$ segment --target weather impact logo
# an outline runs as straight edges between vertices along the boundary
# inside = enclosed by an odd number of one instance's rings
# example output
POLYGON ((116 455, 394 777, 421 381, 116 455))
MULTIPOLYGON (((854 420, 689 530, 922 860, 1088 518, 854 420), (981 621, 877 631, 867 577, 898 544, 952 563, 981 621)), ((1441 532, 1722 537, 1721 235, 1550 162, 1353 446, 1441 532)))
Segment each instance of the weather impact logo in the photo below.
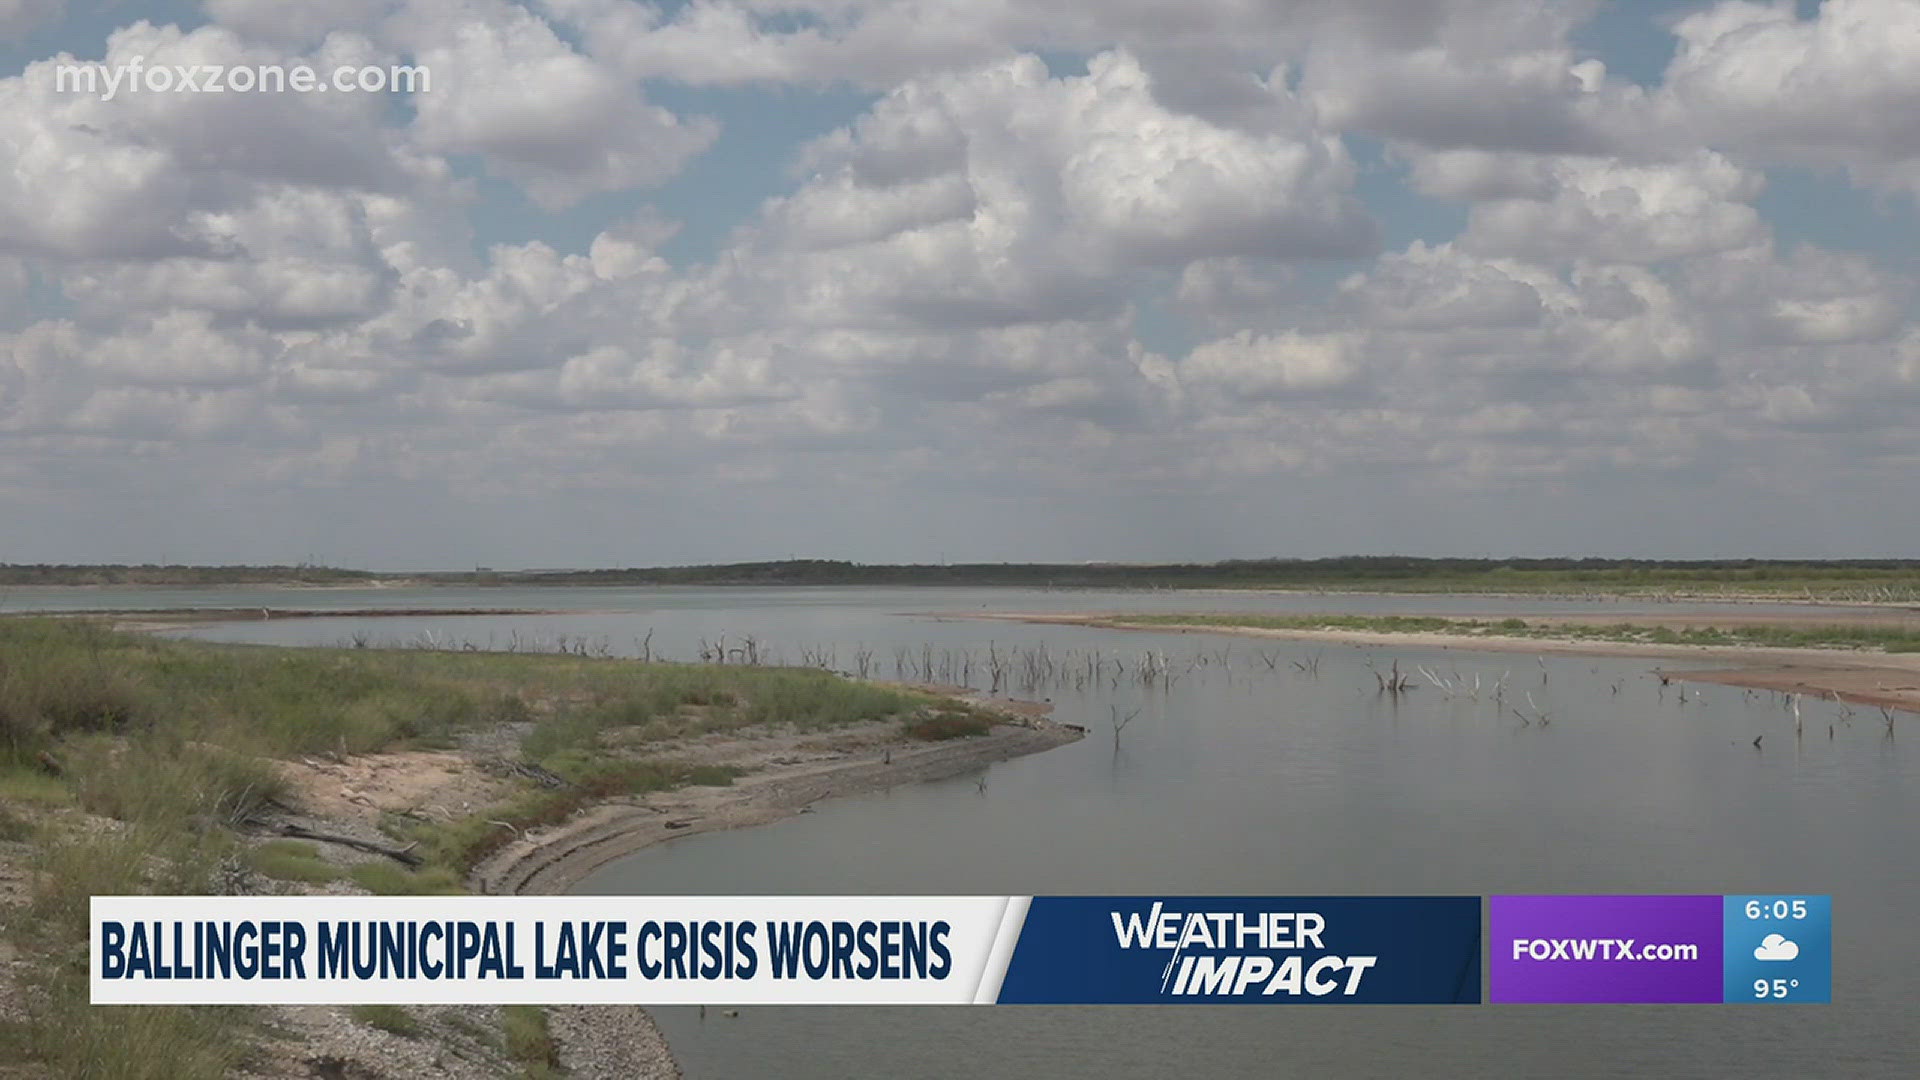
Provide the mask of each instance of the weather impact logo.
POLYGON ((1009 1004, 1470 1004, 1480 1000, 1482 953, 1480 898, 1465 896, 1132 896, 1033 897, 996 1000, 1009 1004))
POLYGON ((1156 900, 1146 911, 1110 911, 1115 939, 1122 950, 1165 950, 1170 954, 1161 974, 1160 993, 1169 996, 1353 996, 1360 993, 1365 976, 1379 957, 1329 954, 1324 943, 1328 919, 1318 912, 1249 911, 1177 911, 1156 900))

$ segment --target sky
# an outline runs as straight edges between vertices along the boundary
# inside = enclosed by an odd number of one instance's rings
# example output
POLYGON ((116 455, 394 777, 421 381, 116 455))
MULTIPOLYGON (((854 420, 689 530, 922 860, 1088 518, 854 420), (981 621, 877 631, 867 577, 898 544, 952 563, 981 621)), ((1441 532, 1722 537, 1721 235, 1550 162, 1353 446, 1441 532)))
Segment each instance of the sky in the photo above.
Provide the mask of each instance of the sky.
POLYGON ((310 562, 384 569, 649 565, 795 557, 890 561, 1192 560, 1321 554, 1913 557, 1920 532, 1920 0, 1654 2, 1574 0, 378 0, 0 0, 0 562, 310 562), (431 82, 410 92, 91 92, 59 81, 61 65, 122 66, 150 68, 421 67, 431 82))

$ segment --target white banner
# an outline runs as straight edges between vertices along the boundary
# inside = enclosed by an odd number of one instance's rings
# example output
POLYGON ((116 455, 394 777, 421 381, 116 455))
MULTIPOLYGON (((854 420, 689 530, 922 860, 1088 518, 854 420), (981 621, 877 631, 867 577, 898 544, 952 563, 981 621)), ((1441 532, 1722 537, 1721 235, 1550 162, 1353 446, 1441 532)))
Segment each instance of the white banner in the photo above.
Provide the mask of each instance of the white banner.
POLYGON ((992 1003, 997 995, 1030 902, 1028 897, 723 896, 567 897, 117 897, 93 897, 91 908, 91 997, 93 1004, 939 1004, 992 1003))

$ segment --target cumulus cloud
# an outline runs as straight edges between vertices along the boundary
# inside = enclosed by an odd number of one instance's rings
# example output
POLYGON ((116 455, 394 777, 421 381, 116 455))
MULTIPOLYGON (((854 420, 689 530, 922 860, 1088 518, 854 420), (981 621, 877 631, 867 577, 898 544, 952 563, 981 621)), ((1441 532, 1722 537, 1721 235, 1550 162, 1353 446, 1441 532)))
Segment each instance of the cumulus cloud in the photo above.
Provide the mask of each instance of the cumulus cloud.
MULTIPOLYGON (((414 95, 92 95, 57 92, 46 56, 0 85, 0 498, 99 501, 106 476, 156 485, 206 477, 252 492, 383 492, 408 513, 422 491, 516 507, 577 490, 622 508, 708 492, 754 538, 771 534, 752 506, 858 488, 883 507, 930 492, 962 503, 1045 494, 1046 522, 995 518, 1012 558, 1036 535, 1133 536, 1082 493, 1126 501, 1177 494, 1228 519, 1323 477, 1337 495, 1356 471, 1403 492, 1563 492, 1640 476, 1695 490, 1817 476, 1879 476, 1919 462, 1920 348, 1911 275, 1894 259, 1776 236, 1763 198, 1771 166, 1811 164, 1881 190, 1917 190, 1909 2, 1832 0, 1804 19, 1787 4, 1718 3, 1681 11, 1665 79, 1635 85, 1578 42, 1595 5, 1547 0, 986 2, 950 0, 538 0, 353 0, 322 6, 207 0, 208 24, 120 26, 84 62, 426 65, 434 88, 414 95), (710 191, 669 186, 751 108, 824 115, 848 111, 786 146, 735 147, 710 191)), ((925 555, 856 545, 905 514, 819 532, 834 554, 925 555)), ((0 1, 0 33, 56 5, 0 1)), ((1364 522, 1326 543, 1364 542, 1364 522)), ((1818 207, 1794 231, 1819 234, 1818 207)))
POLYGON ((1680 45, 1666 73, 1664 89, 1685 116, 1696 138, 1770 160, 1816 165, 1844 165, 1868 182, 1920 193, 1920 7, 1909 0, 1825 0, 1810 18, 1798 18, 1793 3, 1726 0, 1684 17, 1674 27, 1680 45))
POLYGON ((1086 76, 1055 78, 1030 55, 961 74, 909 82, 883 99, 859 122, 820 141, 806 155, 816 171, 794 194, 770 202, 750 243, 757 259, 732 286, 768 290, 803 322, 915 323, 957 329, 1107 316, 1122 302, 1133 271, 1218 256, 1283 260, 1363 254, 1374 244, 1375 226, 1352 193, 1353 165, 1339 141, 1304 125, 1289 133, 1257 135, 1168 110, 1154 99, 1149 76, 1128 53, 1106 53, 1092 59, 1086 76))
POLYGON ((1244 331, 1233 337, 1203 344, 1193 350, 1179 368, 1183 382, 1214 388, 1234 396, 1260 398, 1325 390, 1348 384, 1359 375, 1362 339, 1356 334, 1324 334, 1304 335, 1296 332, 1257 336, 1244 331))
POLYGON ((1359 303, 1363 320, 1391 328, 1417 330, 1519 327, 1537 325, 1548 311, 1540 289, 1528 281, 1536 272, 1517 264, 1473 258, 1449 245, 1431 247, 1417 240, 1405 251, 1384 255, 1370 272, 1347 279, 1341 291, 1359 303))
POLYGON ((213 21, 250 39, 293 49, 308 48, 336 33, 355 33, 370 37, 375 35, 382 19, 393 11, 404 0, 330 0, 325 4, 288 4, 275 0, 202 0, 202 7, 213 21))
POLYGON ((1749 245, 1765 236, 1760 214, 1747 202, 1759 194, 1763 181, 1757 173, 1737 167, 1719 154, 1700 150, 1683 161, 1639 166, 1605 158, 1565 157, 1515 163, 1523 178, 1499 194, 1482 189, 1461 242, 1480 251, 1543 258, 1580 258, 1613 262, 1652 263, 1749 245))
POLYGON ((75 303, 103 316, 129 308, 153 310, 187 309, 281 325, 302 325, 365 318, 381 310, 393 275, 378 250, 366 199, 354 194, 289 185, 264 188, 248 203, 192 215, 197 234, 206 241, 207 253, 134 261, 93 261, 71 268, 62 276, 66 292, 75 303))
POLYGON ((647 102, 635 84, 571 49, 544 20, 515 5, 488 5, 477 12, 459 4, 423 4, 409 14, 397 36, 408 44, 417 62, 435 73, 435 91, 417 96, 414 132, 422 146, 437 153, 482 154, 497 171, 520 182, 534 199, 550 208, 563 208, 588 195, 660 183, 712 143, 719 129, 711 119, 684 120, 647 102))
POLYGON ((1627 150, 1652 138, 1646 96, 1639 88, 1609 80, 1603 62, 1578 58, 1566 46, 1486 55, 1434 45, 1402 53, 1361 48, 1316 52, 1305 85, 1332 124, 1439 149, 1462 148, 1593 154, 1627 150))
POLYGON ((1688 282, 1702 309, 1722 321, 1724 338, 1730 342, 1760 346, 1813 346, 1882 341, 1896 333, 1905 321, 1913 286, 1900 276, 1877 268, 1865 258, 1802 244, 1783 254, 1770 244, 1731 252, 1689 266, 1688 282))
POLYGON ((65 6, 65 0, 0 0, 0 35, 20 36, 53 22, 62 12, 65 6))
POLYGON ((1095 5, 1066 0, 706 0, 671 8, 638 0, 545 0, 543 8, 580 33, 591 51, 635 73, 702 84, 770 83, 850 83, 881 90, 929 72, 964 70, 1026 51, 1090 54, 1117 47, 1154 57, 1153 66, 1184 82, 1226 85, 1194 65, 1225 58, 1266 71, 1320 42, 1406 52, 1432 45, 1498 50, 1560 40, 1594 8, 1593 0, 1443 0, 1411 7, 1398 0, 1291 0, 1254 4, 1239 0, 1125 0, 1095 5))
MULTIPOLYGON (((60 85, 58 66, 83 62, 65 55, 29 64, 22 74, 0 80, 0 147, 14 166, 0 174, 0 250, 69 257, 156 257, 181 254, 214 255, 222 249, 211 218, 280 185, 312 185, 359 191, 400 191, 417 179, 421 166, 382 123, 379 101, 371 95, 121 92, 113 96, 60 85)), ((325 71, 344 63, 372 62, 379 55, 363 41, 339 40, 311 56, 295 56, 250 44, 223 29, 208 27, 188 32, 141 22, 113 33, 97 69, 142 61, 148 67, 310 64, 325 71)))

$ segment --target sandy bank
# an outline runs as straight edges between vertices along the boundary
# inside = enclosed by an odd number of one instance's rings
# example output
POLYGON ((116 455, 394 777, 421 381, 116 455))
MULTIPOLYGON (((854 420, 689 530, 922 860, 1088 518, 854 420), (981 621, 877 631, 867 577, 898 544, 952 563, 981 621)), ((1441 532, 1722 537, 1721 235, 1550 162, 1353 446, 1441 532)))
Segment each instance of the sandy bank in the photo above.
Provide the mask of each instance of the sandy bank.
MULTIPOLYGON (((1839 649, 1688 645, 1437 632, 1398 632, 1333 629, 1284 629, 1196 624, 1136 623, 1108 614, 969 613, 952 617, 1177 634, 1202 633, 1367 647, 1383 646, 1544 655, 1584 655, 1686 661, 1687 668, 1658 666, 1666 677, 1780 691, 1920 712, 1920 654, 1839 649)), ((1851 625, 1912 627, 1920 624, 1920 616, 1910 613, 1867 612, 1855 618, 1817 617, 1796 613, 1742 616, 1671 615, 1657 619, 1634 618, 1632 623, 1680 629, 1736 625, 1851 625)), ((1613 625, 1622 619, 1528 616, 1530 624, 1613 625)))
POLYGON ((115 630, 131 632, 151 632, 207 623, 299 619, 512 616, 579 614, 583 612, 520 608, 349 608, 327 609, 254 607, 245 608, 214 608, 122 609, 95 609, 21 613, 68 618, 108 619, 115 630))
POLYGON ((476 868, 472 880, 488 894, 561 893, 604 864, 665 840, 773 822, 802 812, 823 799, 880 792, 896 786, 959 776, 998 763, 1071 743, 1085 736, 1081 729, 1030 716, 1002 724, 983 736, 927 744, 898 740, 863 744, 816 758, 795 760, 782 739, 770 747, 761 739, 752 749, 753 757, 764 760, 773 751, 773 762, 727 787, 687 788, 607 802, 561 825, 523 836, 476 868))
MULTIPOLYGON (((768 823, 801 813, 823 799, 877 792, 903 784, 947 778, 1076 741, 1084 732, 1015 709, 987 735, 932 744, 852 733, 841 735, 831 749, 797 737, 726 741, 707 747, 703 757, 759 769, 726 787, 687 788, 606 802, 553 828, 528 833, 475 868, 469 882, 487 894, 560 894, 606 863, 670 839, 768 823)), ((555 1007, 553 1025, 576 1075, 645 1080, 677 1080, 682 1075, 663 1033, 644 1008, 636 1006, 555 1007)))
MULTIPOLYGON (((1044 704, 974 700, 1004 718, 983 735, 929 743, 906 737, 896 721, 871 721, 804 733, 777 725, 649 745, 648 752, 691 763, 724 764, 748 771, 728 786, 685 787, 607 800, 551 828, 528 831, 480 864, 469 877, 469 886, 488 895, 559 894, 609 861, 669 839, 772 822, 802 812, 823 799, 876 792, 899 785, 946 778, 1079 740, 1082 730, 1045 719, 1044 704)), ((303 759, 283 763, 298 809, 290 824, 376 842, 387 840, 378 827, 383 816, 397 813, 443 820, 483 811, 516 789, 500 768, 521 733, 507 728, 471 733, 459 748, 384 752, 341 759, 303 759)), ((637 1006, 558 1006, 547 1010, 561 1060, 570 1076, 652 1080, 674 1080, 681 1075, 666 1040, 645 1009, 637 1006)), ((356 1076, 431 1079, 461 1075, 401 1057, 384 1061, 394 1039, 344 1022, 323 1010, 308 1010, 299 1061, 325 1056, 355 1062, 356 1076)), ((328 854, 367 859, 352 850, 331 849, 328 854)))

